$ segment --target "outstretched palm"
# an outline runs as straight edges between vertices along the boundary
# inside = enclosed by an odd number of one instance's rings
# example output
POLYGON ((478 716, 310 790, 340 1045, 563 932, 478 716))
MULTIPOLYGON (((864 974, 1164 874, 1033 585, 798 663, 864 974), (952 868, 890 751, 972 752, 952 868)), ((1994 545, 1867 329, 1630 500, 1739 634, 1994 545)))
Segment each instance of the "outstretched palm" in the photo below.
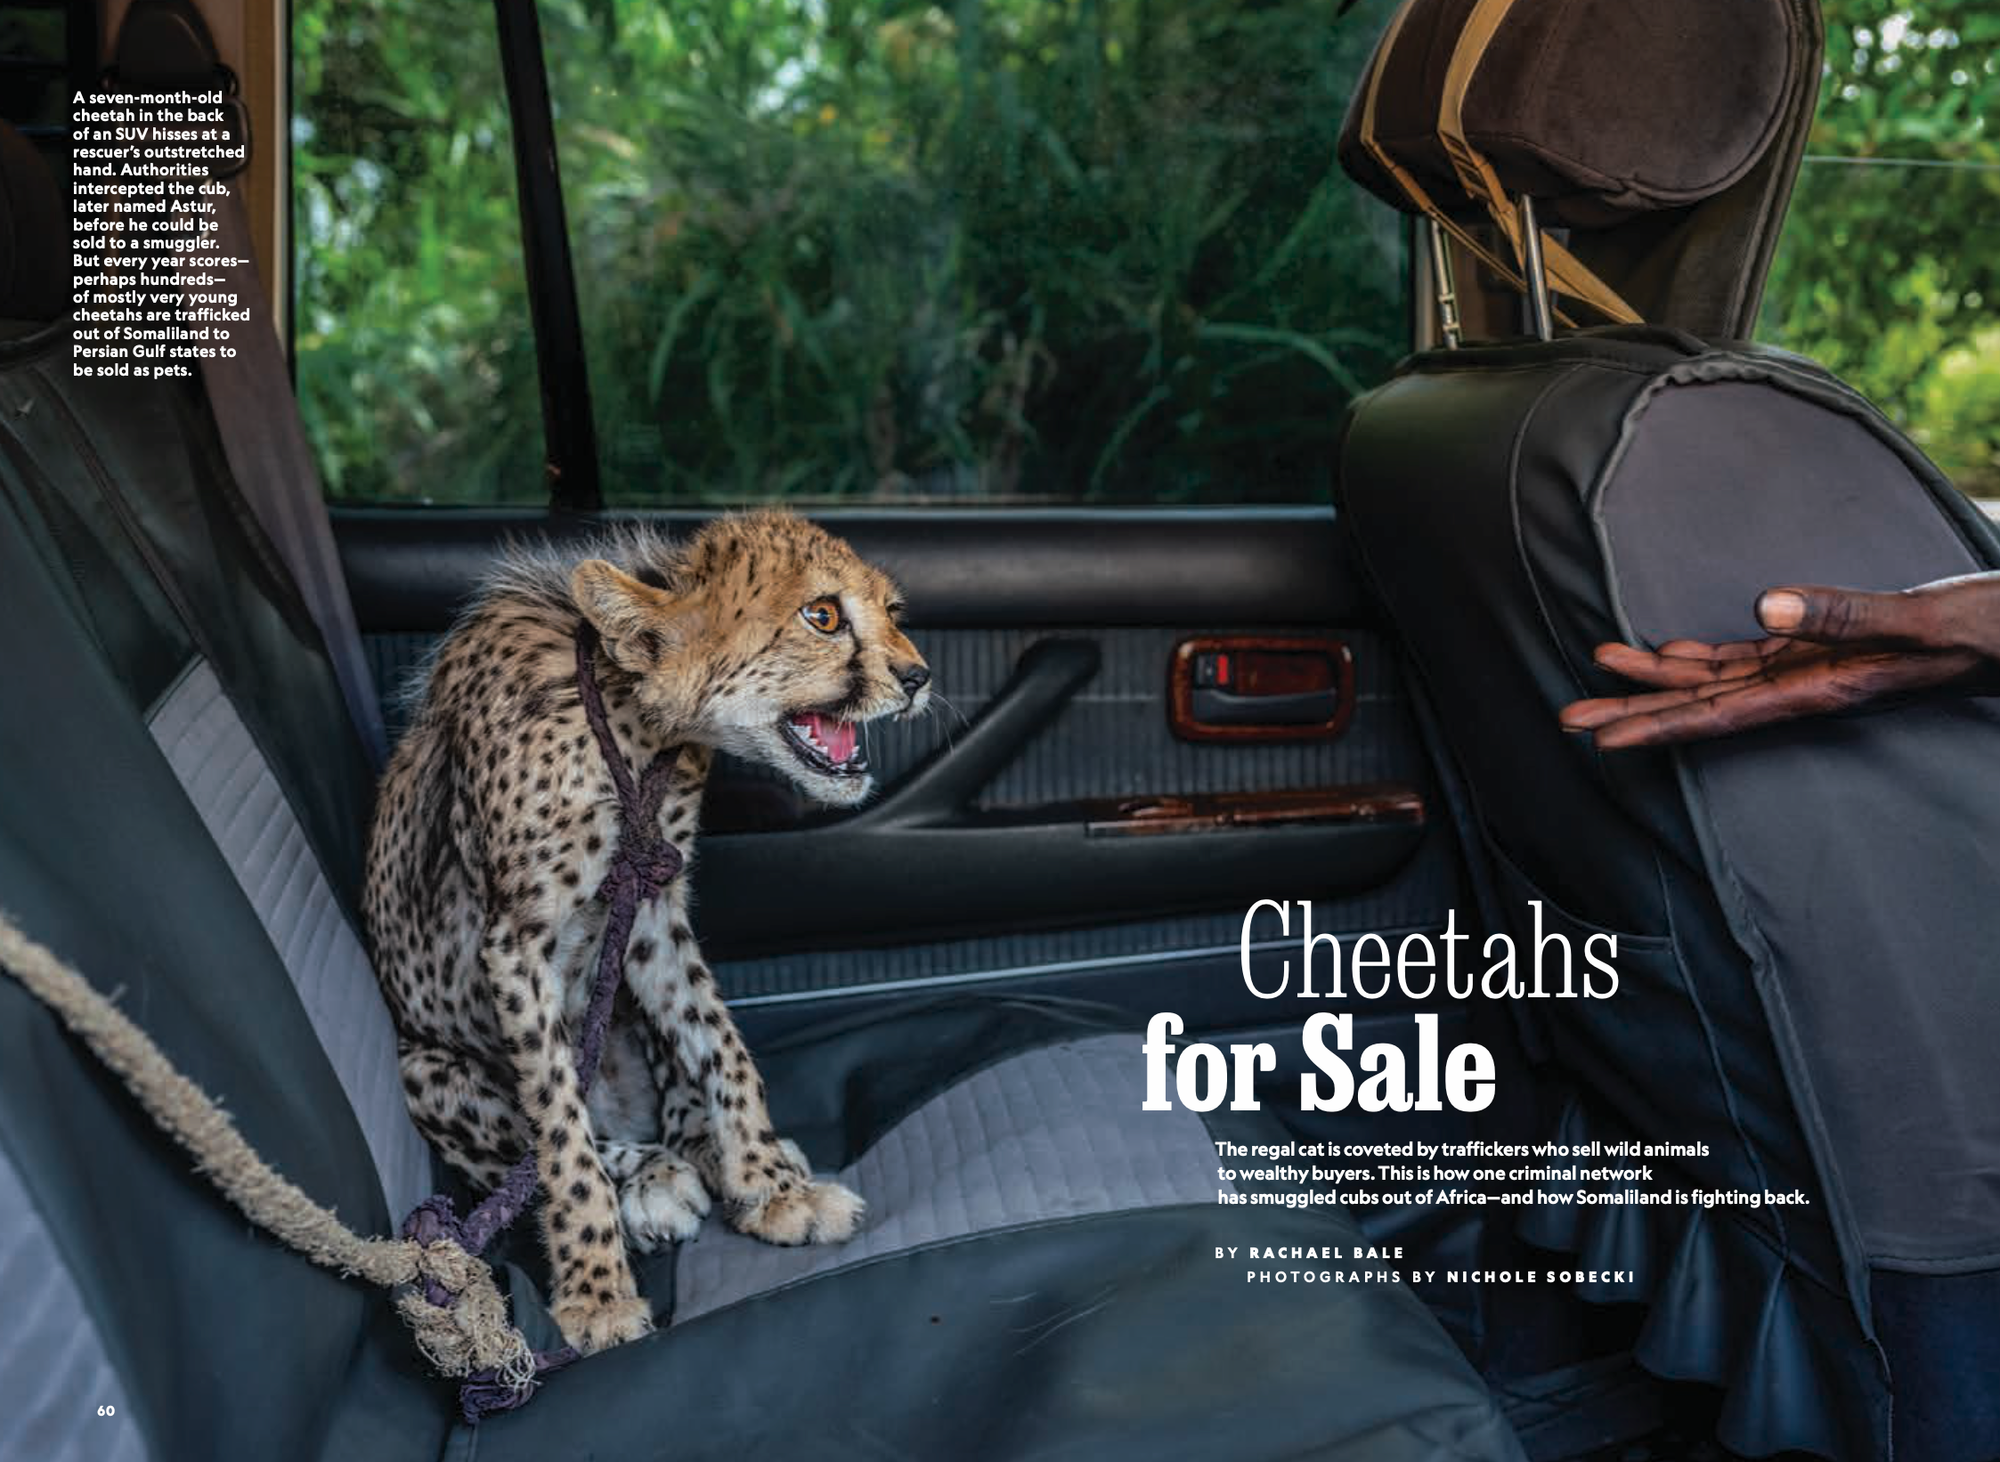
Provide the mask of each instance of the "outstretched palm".
POLYGON ((1948 580, 1893 595, 1814 587, 1772 590, 1757 606, 1763 627, 1780 632, 1761 639, 1714 644, 1683 639, 1651 651, 1614 643, 1597 649, 1597 664, 1655 689, 1641 694, 1578 701, 1565 708, 1560 719, 1567 730, 1593 732, 1598 746, 1609 749, 1699 740, 1802 717, 1854 710, 1917 691, 1946 686, 1978 688, 2000 658, 2000 573, 1948 580))

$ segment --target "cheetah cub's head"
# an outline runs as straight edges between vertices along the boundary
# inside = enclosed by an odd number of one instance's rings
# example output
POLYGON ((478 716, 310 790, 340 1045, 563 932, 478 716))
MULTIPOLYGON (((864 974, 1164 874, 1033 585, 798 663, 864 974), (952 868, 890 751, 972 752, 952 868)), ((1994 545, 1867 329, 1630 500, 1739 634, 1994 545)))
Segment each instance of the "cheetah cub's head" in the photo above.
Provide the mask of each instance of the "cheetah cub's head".
POLYGON ((715 519, 684 544, 648 555, 628 573, 602 559, 586 560, 573 571, 570 593, 617 665, 635 676, 635 695, 662 730, 777 768, 823 805, 855 806, 872 790, 863 733, 866 723, 890 715, 906 718, 927 709, 930 671, 897 622, 904 605, 895 584, 839 539, 790 513, 766 512, 715 519))

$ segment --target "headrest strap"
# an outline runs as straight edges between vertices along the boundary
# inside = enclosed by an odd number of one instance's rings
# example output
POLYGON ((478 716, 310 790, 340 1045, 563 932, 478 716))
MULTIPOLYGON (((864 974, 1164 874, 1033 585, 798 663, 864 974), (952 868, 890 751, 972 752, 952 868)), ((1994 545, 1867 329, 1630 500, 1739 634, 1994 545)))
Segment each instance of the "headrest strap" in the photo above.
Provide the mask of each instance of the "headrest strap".
MULTIPOLYGON (((1419 0, 1404 0, 1384 34, 1368 77, 1359 132, 1360 141, 1372 157, 1394 179, 1408 200, 1473 255, 1515 288, 1525 291, 1526 286, 1521 273, 1438 206, 1414 175, 1402 166, 1378 139, 1377 121, 1379 94, 1388 63, 1406 19, 1419 0)), ((1558 317, 1565 326, 1575 323, 1558 310, 1558 317)))
MULTIPOLYGON (((1526 252, 1521 223, 1491 162, 1468 141, 1462 112, 1471 83, 1515 0, 1476 0, 1457 42, 1446 73, 1439 115, 1438 136, 1466 194, 1483 204, 1496 225, 1509 240, 1516 258, 1525 261, 1526 252)), ((1564 248, 1541 230, 1541 243, 1547 277, 1553 290, 1578 299, 1615 323, 1640 324, 1642 318, 1613 290, 1564 248)))

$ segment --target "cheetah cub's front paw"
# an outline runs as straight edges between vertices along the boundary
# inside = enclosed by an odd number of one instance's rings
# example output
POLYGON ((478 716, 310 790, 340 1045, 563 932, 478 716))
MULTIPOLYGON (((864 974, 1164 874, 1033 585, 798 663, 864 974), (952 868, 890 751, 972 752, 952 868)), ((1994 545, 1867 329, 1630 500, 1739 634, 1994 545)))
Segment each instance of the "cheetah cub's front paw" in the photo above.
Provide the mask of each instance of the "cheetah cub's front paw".
POLYGON ((601 1301, 587 1293, 568 1298, 558 1298, 550 1312, 567 1342, 586 1355, 645 1336, 653 1330, 650 1308, 644 1299, 638 1297, 601 1301))
POLYGON ((711 1206, 710 1195, 692 1165, 671 1153, 656 1156, 626 1182, 620 1194, 621 1217, 630 1245, 639 1253, 651 1253, 669 1243, 693 1239, 711 1206))
POLYGON ((807 1181, 735 1206, 731 1222, 739 1231, 779 1246, 841 1243, 854 1236, 865 1213, 865 1200, 843 1185, 830 1181, 807 1181))

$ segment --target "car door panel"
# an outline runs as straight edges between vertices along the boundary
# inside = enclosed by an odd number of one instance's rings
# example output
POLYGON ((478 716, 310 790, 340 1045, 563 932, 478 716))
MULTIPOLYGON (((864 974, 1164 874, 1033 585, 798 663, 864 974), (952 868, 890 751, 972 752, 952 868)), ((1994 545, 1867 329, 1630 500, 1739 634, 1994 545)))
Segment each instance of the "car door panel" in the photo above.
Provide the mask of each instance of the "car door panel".
MULTIPOLYGON (((1240 973, 1245 912, 1258 899, 1311 901, 1315 932, 1397 934, 1441 927, 1457 886, 1447 830, 1424 815, 1429 779, 1399 676, 1324 510, 979 510, 825 513, 822 521, 899 578, 910 601, 910 632, 931 665, 939 698, 925 719, 870 727, 869 754, 882 785, 871 805, 851 815, 814 812, 775 773, 720 759, 706 810, 697 899, 698 932, 750 1026, 774 1028, 866 1002, 971 986, 1089 999, 1132 1014, 1161 1009, 1169 993, 1210 1028, 1270 1019, 1240 973), (1321 637, 1336 631, 1352 660, 1352 705, 1340 735, 1243 743, 1182 740, 1169 722, 1170 676, 1178 647, 1196 636, 1321 637)), ((596 523, 511 512, 338 510, 335 521, 365 640, 385 688, 407 682, 493 555, 506 543, 544 535, 583 545, 596 523)), ((1271 989, 1298 944, 1267 918, 1248 942, 1259 985, 1271 989)), ((393 731, 403 718, 393 689, 386 708, 393 731)))

